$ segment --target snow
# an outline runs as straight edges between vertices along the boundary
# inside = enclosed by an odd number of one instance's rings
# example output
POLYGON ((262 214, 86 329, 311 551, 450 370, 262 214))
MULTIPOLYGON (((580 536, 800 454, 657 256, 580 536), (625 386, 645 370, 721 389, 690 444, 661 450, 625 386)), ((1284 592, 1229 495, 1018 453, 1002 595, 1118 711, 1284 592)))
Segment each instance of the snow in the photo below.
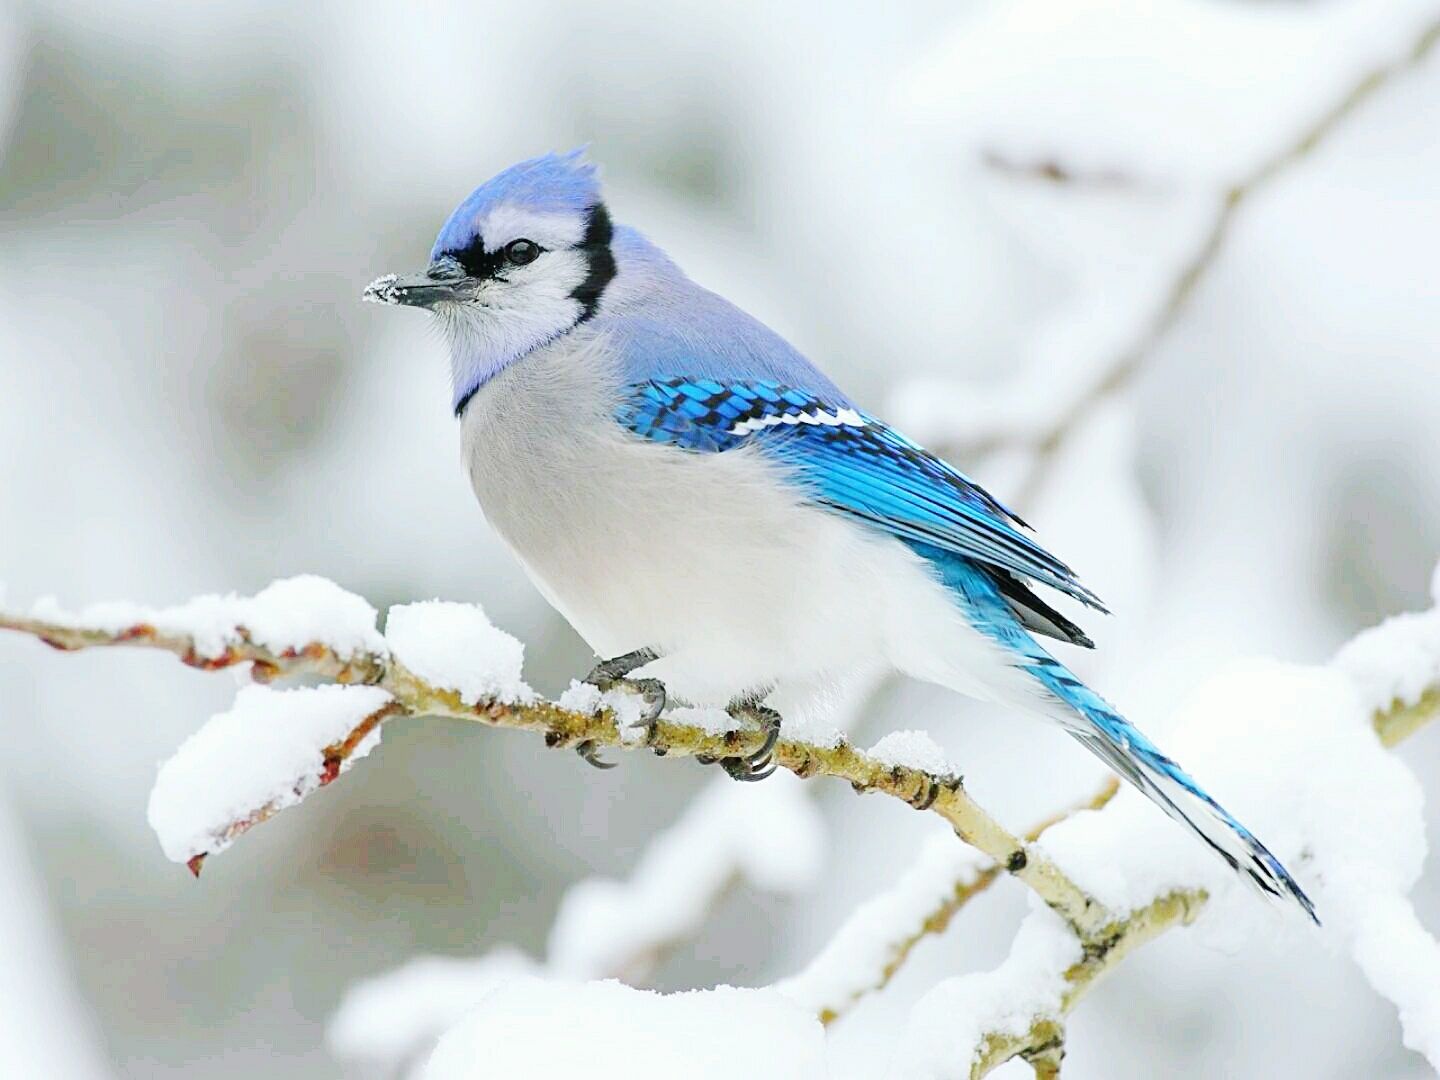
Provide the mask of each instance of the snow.
POLYGON ((423 1073, 424 1080, 473 1080, 501 1076, 584 1076, 593 1080, 674 1080, 729 1080, 739 1074, 755 1080, 820 1080, 826 1075, 824 1033, 819 1022, 773 991, 727 987, 671 994, 634 989, 613 981, 575 984, 523 977, 505 984, 484 999, 465 1021, 444 1036, 423 1073))
MULTIPOLYGON (((1418 876, 1424 852, 1419 785, 1401 760, 1382 747, 1371 728, 1370 711, 1342 673, 1325 668, 1252 661, 1221 670, 1181 704, 1172 722, 1168 749, 1223 805, 1260 837, 1310 894, 1328 931, 1349 926, 1358 901, 1350 891, 1405 892, 1418 876)), ((1280 926, 1299 929, 1299 919, 1276 923, 1233 874, 1140 797, 1125 789, 1102 811, 1077 814, 1049 829, 1039 841, 1039 847, 1076 881, 1116 911, 1135 909, 1172 889, 1203 886, 1213 897, 1199 926, 1234 936, 1243 928, 1272 937, 1280 926)))
POLYGON ((597 715, 605 705, 604 697, 600 689, 592 684, 573 679, 567 688, 556 701, 557 706, 562 709, 588 716, 597 715))
MULTIPOLYGON (((1333 663, 1355 683, 1366 703, 1374 709, 1386 709, 1396 702, 1407 705, 1414 704, 1428 688, 1440 686, 1440 606, 1424 612, 1397 615, 1357 635, 1338 652, 1333 663)), ((1440 605, 1440 567, 1431 586, 1436 604, 1440 605)))
POLYGON ((943 750, 935 740, 923 731, 901 730, 888 733, 865 753, 887 766, 901 766, 921 770, 937 776, 949 775, 954 771, 943 750))
MULTIPOLYGON (((1370 697, 1341 667, 1308 667, 1256 661, 1235 665, 1215 675, 1178 709, 1171 749, 1202 783, 1265 842, 1314 899, 1327 936, 1348 950, 1377 991, 1398 1005, 1407 1044, 1427 1054, 1433 1066, 1440 1064, 1440 990, 1432 960, 1440 948, 1418 922, 1407 896, 1419 878, 1426 850, 1422 788, 1401 758, 1385 750, 1372 730, 1370 697)), ((1046 831, 1038 845, 1071 878, 1117 912, 1134 909, 1173 889, 1203 887, 1211 895, 1194 929, 1222 949, 1266 947, 1311 930, 1291 913, 1259 904, 1241 882, 1135 793, 1124 790, 1103 810, 1078 814, 1046 831)), ((1420 653, 1390 653, 1396 676, 1421 662, 1420 653)))
POLYGON ((723 709, 710 707, 706 708, 681 706, 670 709, 667 716, 676 723, 693 726, 710 735, 720 736, 735 730, 743 730, 748 726, 743 722, 738 720, 723 709))
MULTIPOLYGON (((184 863, 194 856, 224 850, 237 835, 232 827, 264 808, 279 810, 297 803, 322 784, 324 749, 346 738, 364 719, 392 701, 390 695, 379 687, 330 685, 284 690, 252 685, 241 688, 230 710, 215 716, 183 743, 173 756, 160 767, 149 801, 148 819, 168 859, 184 863)), ((342 769, 365 755, 378 743, 378 725, 341 765, 342 769)))
POLYGON ((821 951, 802 971, 776 984, 774 988, 814 1016, 827 1009, 838 1012, 856 998, 880 985, 887 966, 897 958, 900 949, 957 889, 973 885, 991 862, 982 854, 947 831, 929 838, 915 861, 889 889, 859 905, 821 951))
MULTIPOLYGON (((1372 723, 1375 707, 1414 700, 1440 677, 1440 608, 1391 620, 1347 645, 1329 667, 1252 660, 1222 668, 1180 704, 1169 725, 1168 749, 1212 794, 1262 839, 1314 899, 1327 937, 1348 951, 1374 989, 1397 1006, 1406 1044, 1440 1066, 1440 945, 1420 922, 1407 895, 1419 880, 1426 852, 1422 786, 1403 760, 1382 747, 1372 723)), ((1117 913, 1135 910, 1174 890, 1202 888, 1210 895, 1194 927, 1202 939, 1223 950, 1274 948, 1314 930, 1288 909, 1258 903, 1243 882, 1137 793, 1126 787, 1102 810, 1078 813, 1048 829, 1036 845, 1071 879, 1117 913)), ((1078 945, 1049 910, 1038 909, 1024 922, 1007 961, 989 974, 966 976, 941 983, 915 1006, 891 1072, 898 1077, 964 1076, 986 1031, 1018 1031, 1059 1006, 1064 970, 1078 958, 1078 945)), ((952 873, 941 861, 932 876, 921 874, 861 909, 807 971, 780 986, 794 999, 812 1007, 842 1002, 867 986, 865 975, 884 962, 889 942, 917 926, 952 873)))
MULTIPOLYGON (((643 713, 644 705, 639 695, 619 687, 603 692, 593 685, 574 680, 555 702, 560 708, 586 715, 594 715, 607 707, 615 714, 623 739, 643 739, 645 732, 639 722, 643 713)), ((685 706, 667 707, 666 718, 677 724, 693 726, 709 734, 720 735, 746 726, 723 709, 685 706)))
POLYGON ((793 895, 813 886, 820 873, 824 849, 823 824, 801 781, 780 774, 760 786, 737 785, 726 778, 715 779, 677 820, 650 842, 628 880, 586 879, 571 887, 562 901, 551 932, 544 964, 507 949, 469 960, 424 959, 360 984, 345 998, 331 1024, 328 1042, 339 1056, 392 1072, 425 1049, 494 987, 527 973, 567 982, 617 977, 642 978, 667 946, 695 932, 710 913, 716 897, 737 877, 768 891, 793 895))
POLYGON ((647 732, 646 726, 641 721, 646 709, 641 696, 623 688, 615 688, 603 692, 594 685, 572 680, 569 686, 555 702, 561 708, 592 717, 607 707, 613 714, 623 742, 630 744, 644 743, 647 732))
POLYGON ((144 623, 167 635, 190 637, 199 656, 214 658, 245 639, 276 652, 300 649, 313 642, 323 643, 343 659, 363 654, 386 655, 386 646, 376 627, 377 612, 366 600, 315 574, 278 580, 253 597, 207 594, 179 605, 157 609, 124 602, 96 603, 73 613, 62 608, 53 596, 37 600, 31 611, 32 617, 68 627, 96 629, 116 634, 144 623))
POLYGON ((548 940, 548 963, 555 972, 583 979, 629 974, 637 963, 648 964, 660 949, 695 932, 708 915, 715 897, 736 877, 770 892, 793 895, 811 886, 820 874, 825 846, 824 824, 799 779, 778 773, 761 785, 737 785, 725 778, 714 779, 675 821, 648 845, 627 881, 595 877, 576 883, 562 899, 548 940))
POLYGON ((522 677, 524 647, 516 638, 492 625, 479 605, 432 600, 392 607, 387 615, 385 637, 395 658, 415 675, 435 687, 455 691, 467 706, 486 701, 516 704, 531 702, 537 697, 522 677))
POLYGON ((1058 1015, 1065 987, 1064 972, 1083 957, 1082 946, 1060 917, 1037 902, 1017 932, 1007 959, 995 970, 945 979, 930 990, 915 1005, 886 1076, 899 1080, 934 1080, 970 1077, 970 1068, 986 1032, 1020 1034, 1027 1030, 1036 1016, 1058 1015))
POLYGON ((384 975, 349 986, 327 1029, 326 1042, 336 1057, 379 1074, 428 1053, 442 1034, 460 1020, 502 983, 540 971, 540 965, 520 951, 504 946, 473 960, 438 956, 416 958, 384 975))
POLYGON ((1022 182, 1005 167, 974 172, 995 212, 1068 278, 1070 289, 1023 341, 1022 354, 1003 380, 987 384, 934 374, 901 382, 891 398, 890 416, 920 443, 982 445, 1001 442, 1035 443, 1139 344, 1191 260, 1202 250, 1230 189, 1290 147, 1370 72, 1403 59, 1436 12, 1429 0, 1398 0, 1259 7, 1194 0, 1021 0, 989 7, 963 21, 904 76, 899 105, 906 117, 934 126, 973 164, 997 160, 1022 169, 1056 167, 1077 183, 1022 182))
POLYGON ((1373 896, 1367 909, 1354 925, 1351 953, 1373 989, 1397 1006, 1404 1044, 1425 1056, 1431 1067, 1440 1072, 1440 973, 1440 945, 1419 921, 1412 904, 1401 896, 1380 894, 1373 896))
POLYGON ((43 902, 46 893, 31 847, 15 823, 8 798, 0 798, 0 865, 4 865, 5 889, 0 901, 0 946, 7 960, 0 972, 0 1056, 4 1074, 14 1077, 53 1077, 62 1080, 104 1080, 115 1075, 107 1066, 88 1003, 72 983, 68 955, 54 918, 43 902))

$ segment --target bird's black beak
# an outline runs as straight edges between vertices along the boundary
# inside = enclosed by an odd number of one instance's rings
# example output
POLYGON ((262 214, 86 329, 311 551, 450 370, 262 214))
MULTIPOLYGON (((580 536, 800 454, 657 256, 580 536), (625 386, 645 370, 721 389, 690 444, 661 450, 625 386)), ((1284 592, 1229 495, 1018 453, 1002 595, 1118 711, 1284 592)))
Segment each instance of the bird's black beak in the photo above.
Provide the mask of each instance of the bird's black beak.
POLYGON ((475 281, 458 271, 452 261, 443 260, 432 265, 425 272, 403 275, 385 275, 373 281, 365 288, 361 298, 365 301, 430 309, 442 302, 468 300, 473 294, 475 281))

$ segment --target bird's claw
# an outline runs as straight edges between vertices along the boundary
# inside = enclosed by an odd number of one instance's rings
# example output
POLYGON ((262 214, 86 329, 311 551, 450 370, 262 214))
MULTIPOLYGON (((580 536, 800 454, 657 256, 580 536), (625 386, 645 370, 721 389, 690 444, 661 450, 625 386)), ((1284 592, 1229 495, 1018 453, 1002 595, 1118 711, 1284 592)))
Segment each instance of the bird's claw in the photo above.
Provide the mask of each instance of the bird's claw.
MULTIPOLYGON (((661 681, 653 678, 629 678, 630 673, 658 658, 658 654, 654 649, 644 648, 598 662, 582 680, 603 692, 618 690, 640 697, 644 708, 634 726, 645 729, 644 744, 653 747, 657 721, 668 704, 667 690, 661 681)), ((616 764, 599 759, 594 741, 588 739, 576 746, 577 753, 590 764, 599 768, 613 768, 616 764)))
POLYGON ((599 748, 595 740, 587 739, 577 744, 574 749, 579 757, 593 767, 603 770, 615 768, 618 763, 606 761, 599 756, 599 748))
POLYGON ((756 701, 742 701, 731 705, 727 710, 735 719, 749 719, 760 725, 765 737, 760 747, 748 756, 720 758, 719 764, 732 779, 743 782, 754 782, 766 779, 774 773, 779 765, 771 758, 780 736, 781 716, 774 710, 756 701))
POLYGON ((666 688, 658 679, 650 678, 629 679, 628 674, 659 657, 654 650, 645 648, 597 663, 583 681, 602 691, 622 690, 640 697, 645 706, 638 723, 647 729, 647 744, 655 723, 666 708, 668 701, 666 688))
POLYGON ((741 782, 756 782, 766 779, 776 771, 778 765, 767 758, 760 762, 753 762, 748 758, 726 758, 720 760, 719 764, 732 779, 741 782))

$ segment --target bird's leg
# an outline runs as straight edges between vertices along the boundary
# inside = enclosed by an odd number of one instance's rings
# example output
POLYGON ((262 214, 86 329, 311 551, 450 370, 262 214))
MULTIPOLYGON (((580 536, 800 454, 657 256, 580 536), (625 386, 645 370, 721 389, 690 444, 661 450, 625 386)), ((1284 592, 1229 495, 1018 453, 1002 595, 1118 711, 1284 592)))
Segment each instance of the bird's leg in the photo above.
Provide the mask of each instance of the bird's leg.
MULTIPOLYGON (((618 689, 636 694, 643 700, 645 708, 638 723, 646 729, 645 744, 651 745, 654 733, 654 726, 667 704, 667 694, 664 686, 659 680, 651 678, 629 679, 629 673, 658 658, 658 652, 650 648, 643 648, 597 663, 583 680, 603 692, 618 689)), ((614 763, 605 761, 598 756, 598 749, 592 740, 584 740, 575 747, 577 754, 588 763, 598 768, 606 769, 614 767, 614 763)))
POLYGON ((602 660, 593 667, 583 681, 604 690, 609 689, 616 682, 623 679, 636 669, 659 658, 658 652, 651 648, 641 648, 606 660, 602 660))
POLYGON ((780 714, 754 697, 741 697, 727 705, 727 712, 736 720, 750 720, 760 727, 765 736, 762 745, 749 756, 722 758, 719 763, 729 776, 737 781, 750 782, 762 780, 772 775, 778 766, 772 760, 772 753, 779 739, 781 724, 780 714))
POLYGON ((603 692, 613 689, 622 689, 636 694, 641 697, 646 707, 640 722, 649 727, 660 716, 667 704, 667 695, 665 687, 658 679, 648 678, 632 679, 628 677, 633 671, 657 659, 659 655, 653 648, 642 648, 601 662, 595 665, 583 681, 598 688, 603 692))

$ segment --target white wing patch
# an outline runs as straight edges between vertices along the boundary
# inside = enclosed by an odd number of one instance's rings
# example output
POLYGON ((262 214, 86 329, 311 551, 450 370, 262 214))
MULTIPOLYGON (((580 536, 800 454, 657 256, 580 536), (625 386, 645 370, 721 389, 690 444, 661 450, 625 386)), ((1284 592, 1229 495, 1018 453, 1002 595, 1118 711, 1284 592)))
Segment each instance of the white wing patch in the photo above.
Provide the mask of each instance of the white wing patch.
POLYGON ((834 427, 865 427, 865 419, 852 408, 843 408, 830 413, 822 409, 794 414, 774 415, 748 419, 735 424, 728 432, 732 435, 747 435, 771 426, 804 424, 834 427))

